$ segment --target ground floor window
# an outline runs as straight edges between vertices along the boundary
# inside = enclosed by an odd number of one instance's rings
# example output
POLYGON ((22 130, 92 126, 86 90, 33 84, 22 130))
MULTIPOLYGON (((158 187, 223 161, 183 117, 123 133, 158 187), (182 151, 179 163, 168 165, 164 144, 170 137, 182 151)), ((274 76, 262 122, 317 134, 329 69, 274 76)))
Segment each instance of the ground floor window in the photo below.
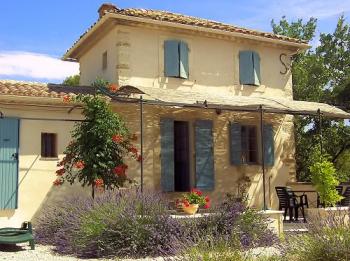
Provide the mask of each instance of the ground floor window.
POLYGON ((57 158, 58 154, 57 153, 57 134, 55 133, 41 133, 41 157, 46 158, 57 158))

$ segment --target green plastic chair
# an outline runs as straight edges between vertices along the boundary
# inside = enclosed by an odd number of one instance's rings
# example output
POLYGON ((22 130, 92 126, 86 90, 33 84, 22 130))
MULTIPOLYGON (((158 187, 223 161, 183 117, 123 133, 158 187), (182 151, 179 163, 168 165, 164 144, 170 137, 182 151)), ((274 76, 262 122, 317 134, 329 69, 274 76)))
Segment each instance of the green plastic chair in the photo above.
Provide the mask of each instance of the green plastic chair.
POLYGON ((1 228, 0 231, 0 244, 15 244, 20 243, 29 242, 31 249, 34 250, 35 248, 35 244, 33 235, 32 230, 32 224, 29 222, 24 222, 21 227, 22 228, 1 228))

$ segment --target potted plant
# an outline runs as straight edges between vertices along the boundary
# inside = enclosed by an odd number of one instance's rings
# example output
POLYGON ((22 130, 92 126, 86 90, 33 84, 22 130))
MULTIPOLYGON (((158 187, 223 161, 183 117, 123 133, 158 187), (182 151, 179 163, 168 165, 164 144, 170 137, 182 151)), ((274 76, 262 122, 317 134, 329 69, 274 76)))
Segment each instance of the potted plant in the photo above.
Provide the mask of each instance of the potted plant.
POLYGON ((176 206, 181 209, 187 214, 193 215, 197 212, 199 207, 203 207, 207 210, 210 206, 210 200, 208 196, 204 196, 202 192, 200 190, 196 189, 192 189, 191 192, 184 194, 181 198, 176 200, 176 206))

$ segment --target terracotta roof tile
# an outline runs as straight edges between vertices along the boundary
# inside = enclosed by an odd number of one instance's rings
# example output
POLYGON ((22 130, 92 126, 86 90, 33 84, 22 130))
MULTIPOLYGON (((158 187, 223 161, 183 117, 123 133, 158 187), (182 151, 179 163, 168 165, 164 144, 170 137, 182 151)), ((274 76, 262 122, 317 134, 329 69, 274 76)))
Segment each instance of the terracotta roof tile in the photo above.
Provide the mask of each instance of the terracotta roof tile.
MULTIPOLYGON (((273 39, 294 43, 307 44, 308 42, 303 40, 275 34, 272 33, 249 29, 219 22, 185 15, 165 11, 155 10, 148 9, 150 10, 143 9, 129 8, 127 9, 114 9, 105 11, 105 13, 113 13, 121 15, 143 18, 160 21, 170 22, 180 24, 219 30, 221 31, 230 32, 242 33, 242 34, 258 36, 273 39)), ((80 39, 93 28, 100 19, 89 28, 78 38, 80 39)), ((66 54, 73 48, 78 41, 75 41, 74 46, 67 50, 66 54)))
POLYGON ((287 41, 297 43, 308 43, 302 40, 288 37, 271 33, 248 29, 232 25, 210 20, 179 14, 165 11, 154 10, 136 9, 133 8, 129 9, 117 9, 108 11, 108 12, 120 14, 122 15, 139 17, 162 21, 172 22, 186 25, 190 25, 208 28, 212 29, 216 29, 229 32, 237 32, 252 35, 260 36, 265 37, 287 41))
POLYGON ((12 80, 0 80, 0 96, 7 95, 21 96, 34 97, 62 98, 66 95, 72 96, 80 93, 89 94, 94 94, 96 90, 92 87, 88 86, 73 86, 75 87, 61 85, 57 84, 44 83, 32 82, 16 81, 12 80))

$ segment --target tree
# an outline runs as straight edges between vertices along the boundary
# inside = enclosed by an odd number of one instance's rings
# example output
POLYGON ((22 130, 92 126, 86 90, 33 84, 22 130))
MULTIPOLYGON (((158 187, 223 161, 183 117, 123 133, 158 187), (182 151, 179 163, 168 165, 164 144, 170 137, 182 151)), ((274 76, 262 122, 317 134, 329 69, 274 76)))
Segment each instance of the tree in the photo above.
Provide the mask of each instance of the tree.
MULTIPOLYGON (((347 79, 349 79, 350 53, 350 41, 349 26, 346 24, 343 15, 339 19, 335 32, 331 34, 321 34, 320 39, 320 45, 316 50, 312 49, 306 51, 298 54, 293 58, 292 70, 293 78, 293 91, 294 99, 301 100, 319 102, 325 102, 330 104, 346 106, 349 102, 349 85, 347 79)), ((314 164, 315 157, 320 151, 317 145, 321 142, 319 134, 319 124, 317 118, 313 117, 305 117, 296 116, 295 121, 296 155, 297 173, 297 180, 310 181, 311 177, 309 166, 314 164)), ((344 121, 337 121, 333 119, 323 119, 322 127, 323 131, 323 136, 322 141, 325 154, 329 154, 337 169, 337 174, 343 179, 349 179, 349 175, 344 175, 345 172, 350 173, 350 169, 344 170, 348 164, 343 164, 347 154, 348 155, 350 135, 349 127, 344 125, 344 121)), ((284 16, 277 25, 272 19, 271 23, 274 33, 280 34, 309 41, 314 38, 316 26, 316 19, 312 18, 304 24, 302 19, 289 23, 284 16)))
MULTIPOLYGON (((58 178, 53 184, 60 185, 66 181, 72 184, 77 181, 83 186, 92 186, 92 196, 94 197, 95 188, 109 189, 109 190, 121 187, 127 182, 134 182, 125 175, 128 168, 124 161, 126 156, 129 155, 139 162, 141 161, 141 157, 136 149, 131 142, 136 139, 136 135, 130 135, 129 131, 121 117, 117 113, 113 112, 109 105, 106 97, 99 94, 93 96, 80 94, 73 98, 69 96, 64 97, 65 102, 69 102, 73 101, 81 103, 83 106, 84 121, 77 123, 72 133, 72 141, 67 147, 65 151, 65 156, 62 161, 58 163, 59 168, 56 173, 58 178)), ((113 90, 116 89, 111 85, 113 90)))
POLYGON ((80 75, 74 75, 72 76, 66 77, 64 81, 62 83, 63 85, 70 86, 79 86, 80 79, 80 75))

